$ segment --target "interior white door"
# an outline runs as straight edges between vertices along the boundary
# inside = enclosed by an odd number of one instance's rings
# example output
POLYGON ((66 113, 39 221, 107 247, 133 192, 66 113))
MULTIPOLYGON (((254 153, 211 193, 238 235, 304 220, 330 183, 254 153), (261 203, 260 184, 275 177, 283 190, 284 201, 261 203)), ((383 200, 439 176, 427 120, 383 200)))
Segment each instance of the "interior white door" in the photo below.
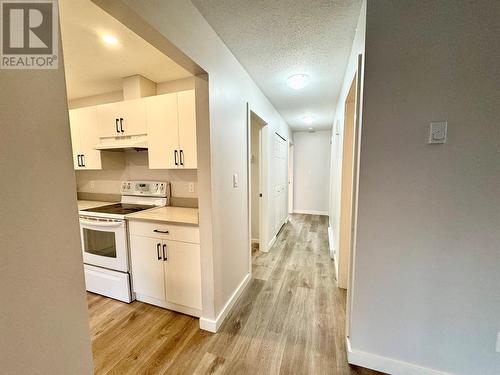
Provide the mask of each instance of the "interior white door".
POLYGON ((172 303, 197 309, 201 309, 201 281, 200 258, 200 245, 166 240, 162 243, 166 246, 166 256, 167 260, 164 262, 165 270, 165 280, 166 300, 172 303))
POLYGON ((149 168, 154 169, 170 169, 178 167, 180 155, 178 150, 179 142, 178 123, 177 100, 177 93, 148 97, 146 100, 147 126, 148 136, 148 146, 149 168))
POLYGON ((133 285, 133 289, 135 293, 151 297, 160 300, 165 300, 164 264, 162 256, 162 241, 158 239, 133 235, 130 235, 130 246, 131 262, 133 285))
POLYGON ((177 93, 178 105, 179 140, 180 166, 184 168, 197 169, 196 130, 196 119, 195 96, 195 90, 188 90, 177 93))
POLYGON ((287 172, 288 168, 287 161, 288 145, 286 140, 275 133, 273 143, 273 182, 274 200, 273 204, 274 210, 274 228, 276 233, 281 227, 286 220, 287 204, 287 172))

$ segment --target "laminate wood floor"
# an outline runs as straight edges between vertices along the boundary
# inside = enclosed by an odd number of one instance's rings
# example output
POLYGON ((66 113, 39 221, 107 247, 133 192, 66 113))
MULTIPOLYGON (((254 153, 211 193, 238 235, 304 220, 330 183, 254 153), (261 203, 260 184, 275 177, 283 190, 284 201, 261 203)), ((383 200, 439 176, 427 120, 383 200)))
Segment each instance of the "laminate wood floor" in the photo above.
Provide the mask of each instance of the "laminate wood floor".
POLYGON ((334 266, 328 255, 327 217, 295 214, 283 228, 275 244, 269 253, 261 253, 257 247, 253 247, 253 279, 216 335, 200 330, 197 319, 139 302, 127 304, 89 293, 88 302, 95 374, 357 374, 370 375, 379 373, 347 364, 344 335, 346 293, 336 287, 334 266))

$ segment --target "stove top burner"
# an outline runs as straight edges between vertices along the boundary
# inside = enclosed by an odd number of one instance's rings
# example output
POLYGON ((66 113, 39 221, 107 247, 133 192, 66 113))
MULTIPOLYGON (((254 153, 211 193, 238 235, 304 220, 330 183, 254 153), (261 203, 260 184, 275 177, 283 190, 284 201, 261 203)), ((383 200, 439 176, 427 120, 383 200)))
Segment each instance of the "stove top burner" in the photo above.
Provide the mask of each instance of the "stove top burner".
POLYGON ((126 204, 128 203, 118 203, 109 205, 83 210, 86 212, 103 213, 108 214, 125 215, 133 213, 155 207, 154 205, 126 204))

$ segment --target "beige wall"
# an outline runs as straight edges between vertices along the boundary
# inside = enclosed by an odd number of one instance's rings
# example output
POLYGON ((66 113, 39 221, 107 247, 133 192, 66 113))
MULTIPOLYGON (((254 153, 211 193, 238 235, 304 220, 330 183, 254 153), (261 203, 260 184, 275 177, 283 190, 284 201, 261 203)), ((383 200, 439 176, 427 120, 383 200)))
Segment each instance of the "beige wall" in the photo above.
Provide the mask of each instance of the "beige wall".
POLYGON ((500 354, 494 351, 500 324, 500 98, 499 94, 500 28, 500 1, 405 1, 369 0, 367 10, 366 55, 359 191, 359 204, 351 337, 353 350, 449 373, 493 375, 500 372, 500 354), (427 145, 429 121, 448 121, 448 141, 442 145, 427 145))
POLYGON ((75 178, 73 167, 62 55, 60 55, 59 70, 0 70, 0 190, 2 195, 0 201, 0 286, 0 354, 1 372, 7 374, 92 374, 92 363, 77 210, 75 178))
POLYGON ((110 194, 120 194, 120 189, 121 181, 128 180, 146 180, 167 181, 171 182, 172 192, 172 196, 177 197, 196 198, 198 190, 197 181, 197 170, 173 170, 149 169, 148 164, 148 154, 144 151, 139 152, 133 151, 123 153, 124 165, 119 169, 113 170, 109 169, 90 171, 76 171, 77 188, 78 192, 110 194), (189 184, 194 183, 194 192, 189 192, 189 184))

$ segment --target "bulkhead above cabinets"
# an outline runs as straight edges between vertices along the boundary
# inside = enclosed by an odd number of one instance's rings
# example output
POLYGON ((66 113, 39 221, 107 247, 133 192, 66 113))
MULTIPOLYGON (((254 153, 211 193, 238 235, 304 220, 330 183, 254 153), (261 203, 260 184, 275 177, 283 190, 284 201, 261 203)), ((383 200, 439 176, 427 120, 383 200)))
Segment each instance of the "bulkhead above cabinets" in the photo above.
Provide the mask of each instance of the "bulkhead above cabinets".
POLYGON ((151 169, 197 169, 195 89, 183 91, 100 105, 73 109, 69 111, 74 164, 75 169, 103 169, 102 157, 110 152, 103 153, 100 151, 120 151, 131 149, 148 151, 149 165, 151 169))

